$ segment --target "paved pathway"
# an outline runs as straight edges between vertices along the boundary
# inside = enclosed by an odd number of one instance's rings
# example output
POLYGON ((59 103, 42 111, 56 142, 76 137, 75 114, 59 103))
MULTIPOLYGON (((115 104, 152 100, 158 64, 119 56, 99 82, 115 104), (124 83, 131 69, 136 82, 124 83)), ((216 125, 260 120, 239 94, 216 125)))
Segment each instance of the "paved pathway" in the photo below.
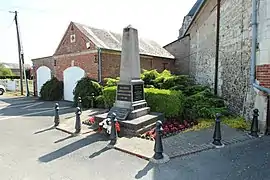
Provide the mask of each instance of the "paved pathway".
MULTIPOLYGON (((269 162, 269 157, 270 137, 265 137, 228 146, 222 149, 215 149, 179 158, 174 158, 166 164, 156 165, 150 163, 142 159, 111 149, 105 148, 109 141, 103 136, 93 134, 85 137, 83 136, 72 137, 65 133, 50 128, 52 124, 51 116, 53 112, 48 112, 32 115, 23 116, 29 112, 25 109, 21 110, 13 107, 0 109, 0 114, 5 114, 5 118, 10 113, 10 118, 0 120, 0 180, 87 180, 91 179, 98 180, 117 180, 121 179, 128 180, 140 179, 145 180, 205 180, 209 179, 220 180, 270 180, 270 175, 269 170, 270 166, 269 162)), ((52 106, 51 102, 44 102, 44 105, 39 108, 52 106)), ((16 100, 11 103, 23 103, 19 100, 16 100)), ((0 115, 0 119, 4 117, 0 115)), ((0 101, 0 106, 3 105, 0 101)))

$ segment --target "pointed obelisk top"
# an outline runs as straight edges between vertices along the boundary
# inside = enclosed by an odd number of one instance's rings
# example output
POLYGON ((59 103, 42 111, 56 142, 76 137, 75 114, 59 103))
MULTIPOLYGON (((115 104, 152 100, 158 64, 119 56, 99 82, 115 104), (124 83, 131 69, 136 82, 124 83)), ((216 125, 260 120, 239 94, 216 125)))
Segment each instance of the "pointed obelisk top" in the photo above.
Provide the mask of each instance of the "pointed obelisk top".
POLYGON ((123 83, 129 83, 132 81, 130 80, 140 79, 140 69, 141 71, 140 64, 139 45, 138 35, 138 31, 130 25, 128 25, 123 31, 122 44, 121 60, 120 73, 120 82, 123 83))

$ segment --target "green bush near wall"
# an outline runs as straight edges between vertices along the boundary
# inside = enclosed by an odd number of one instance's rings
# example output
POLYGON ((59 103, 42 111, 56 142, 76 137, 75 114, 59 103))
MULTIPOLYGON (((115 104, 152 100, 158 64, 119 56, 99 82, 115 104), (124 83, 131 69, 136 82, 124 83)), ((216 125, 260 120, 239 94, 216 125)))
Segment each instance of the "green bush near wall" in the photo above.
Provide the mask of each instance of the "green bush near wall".
MULTIPOLYGON (((158 89, 154 88, 145 88, 145 97, 149 107, 151 108, 151 111, 159 112, 164 113, 165 117, 174 117, 181 116, 183 112, 184 100, 184 96, 181 91, 167 90, 158 89)), ((105 105, 106 107, 110 108, 112 107, 114 102, 115 102, 116 92, 116 86, 112 86, 114 87, 108 87, 104 88, 103 93, 105 105)))
POLYGON ((63 82, 58 80, 56 77, 53 77, 50 81, 49 79, 46 83, 45 82, 41 88, 40 93, 40 99, 48 101, 61 100, 63 97, 63 82))
MULTIPOLYGON (((82 107, 86 108, 90 108, 92 104, 93 96, 94 94, 94 97, 98 97, 102 92, 102 86, 90 78, 88 77, 84 77, 78 81, 73 93, 74 95, 74 105, 77 105, 78 97, 81 97, 82 101, 82 107)), ((94 106, 96 103, 94 98, 94 100, 94 106)))

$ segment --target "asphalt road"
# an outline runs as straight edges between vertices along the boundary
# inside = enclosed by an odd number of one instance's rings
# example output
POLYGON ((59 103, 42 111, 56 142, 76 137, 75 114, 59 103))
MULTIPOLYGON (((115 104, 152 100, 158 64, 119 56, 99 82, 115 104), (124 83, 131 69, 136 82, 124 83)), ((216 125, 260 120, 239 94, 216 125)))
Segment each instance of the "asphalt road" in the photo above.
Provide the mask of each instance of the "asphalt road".
MULTIPOLYGON (((130 155, 107 148, 108 140, 104 137, 100 135, 91 135, 87 137, 70 137, 69 135, 51 128, 53 123, 52 120, 53 110, 44 108, 49 108, 53 107, 54 103, 37 101, 25 102, 29 99, 3 99, 0 96, 0 180, 91 180, 117 180, 121 179, 126 180, 138 179, 149 180, 270 180, 269 150, 270 152, 270 137, 265 137, 255 140, 249 141, 239 144, 228 146, 222 149, 211 150, 188 156, 172 159, 168 163, 160 165, 154 165, 146 161, 130 155)), ((70 108, 70 103, 60 102, 60 107, 68 107, 61 112, 75 110, 70 108)))

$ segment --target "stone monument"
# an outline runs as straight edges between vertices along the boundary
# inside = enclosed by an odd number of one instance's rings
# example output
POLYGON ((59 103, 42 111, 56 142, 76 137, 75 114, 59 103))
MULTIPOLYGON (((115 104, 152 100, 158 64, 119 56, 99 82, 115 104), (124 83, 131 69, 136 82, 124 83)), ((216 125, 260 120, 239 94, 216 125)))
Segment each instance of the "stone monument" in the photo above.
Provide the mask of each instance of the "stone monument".
POLYGON ((140 79, 141 70, 140 65, 139 43, 138 36, 138 31, 130 26, 124 28, 123 32, 122 43, 121 61, 120 70, 120 79, 117 85, 117 89, 116 100, 114 106, 110 111, 108 115, 109 117, 114 111, 117 115, 117 119, 122 120, 130 120, 148 114, 150 110, 145 100, 144 89, 144 81, 140 79))
POLYGON ((138 31, 130 26, 123 29, 122 44, 121 60, 120 71, 120 79, 117 85, 117 89, 115 102, 113 107, 110 109, 109 113, 101 114, 94 117, 98 123, 106 118, 111 118, 114 112, 118 121, 121 126, 121 133, 128 135, 137 135, 142 133, 154 127, 156 122, 156 120, 164 118, 162 113, 150 113, 150 107, 147 107, 147 103, 145 99, 144 88, 144 81, 140 79, 141 70, 140 65, 139 43, 138 38, 138 31))

